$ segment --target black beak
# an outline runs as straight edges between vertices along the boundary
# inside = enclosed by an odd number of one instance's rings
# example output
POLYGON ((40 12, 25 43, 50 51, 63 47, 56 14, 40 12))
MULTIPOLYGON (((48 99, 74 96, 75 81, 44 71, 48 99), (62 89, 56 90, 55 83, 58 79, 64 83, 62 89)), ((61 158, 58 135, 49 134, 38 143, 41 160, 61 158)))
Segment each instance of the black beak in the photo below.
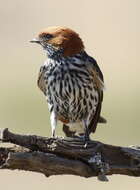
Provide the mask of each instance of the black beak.
POLYGON ((40 40, 37 38, 35 38, 29 41, 32 43, 36 43, 40 44, 40 40))

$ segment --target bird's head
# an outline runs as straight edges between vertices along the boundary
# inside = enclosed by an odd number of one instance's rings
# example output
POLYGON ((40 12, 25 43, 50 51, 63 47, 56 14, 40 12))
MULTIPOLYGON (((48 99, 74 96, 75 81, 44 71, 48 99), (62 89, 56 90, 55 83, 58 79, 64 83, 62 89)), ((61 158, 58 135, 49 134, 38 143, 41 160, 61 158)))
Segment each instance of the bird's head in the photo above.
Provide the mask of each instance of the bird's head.
POLYGON ((82 41, 78 34, 74 31, 68 28, 64 27, 50 27, 40 32, 37 36, 37 37, 30 41, 31 42, 37 43, 41 45, 46 50, 48 55, 50 54, 53 55, 53 53, 59 53, 61 52, 64 57, 70 56, 74 56, 74 55, 79 53, 83 51, 84 50, 84 46, 82 41))

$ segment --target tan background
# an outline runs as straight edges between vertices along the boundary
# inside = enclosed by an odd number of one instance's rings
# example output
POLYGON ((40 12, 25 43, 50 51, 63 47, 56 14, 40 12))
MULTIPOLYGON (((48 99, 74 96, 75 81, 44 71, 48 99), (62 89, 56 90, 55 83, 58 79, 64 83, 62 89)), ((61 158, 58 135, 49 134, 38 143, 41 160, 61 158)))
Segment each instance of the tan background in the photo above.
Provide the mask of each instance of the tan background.
MULTIPOLYGON (((50 135, 49 121, 49 117, 45 100, 42 94, 37 88, 36 83, 38 71, 45 58, 44 53, 40 47, 29 43, 28 41, 33 38, 35 34, 43 28, 48 26, 57 25, 68 26, 78 31, 84 40, 87 51, 96 58, 105 76, 106 88, 103 110, 103 114, 108 120, 107 126, 99 126, 97 132, 93 137, 106 143, 110 143, 123 146, 140 144, 140 122, 139 118, 140 110, 140 57, 138 54, 140 35, 140 22, 138 22, 140 15, 140 0, 72 0, 68 1, 64 0, 40 0, 42 1, 32 0, 28 1, 22 0, 0 0, 0 127, 9 127, 13 132, 28 133, 42 135, 50 135)), ((113 176, 109 177, 110 183, 104 183, 98 182, 96 178, 87 179, 71 176, 55 176, 48 179, 41 174, 13 171, 6 171, 0 171, 0 188, 5 190, 32 189, 36 190, 41 189, 55 189, 67 190, 77 188, 82 190, 95 189, 111 190, 140 189, 140 178, 127 177, 123 176, 113 176)), ((62 135, 60 126, 57 134, 62 135)))

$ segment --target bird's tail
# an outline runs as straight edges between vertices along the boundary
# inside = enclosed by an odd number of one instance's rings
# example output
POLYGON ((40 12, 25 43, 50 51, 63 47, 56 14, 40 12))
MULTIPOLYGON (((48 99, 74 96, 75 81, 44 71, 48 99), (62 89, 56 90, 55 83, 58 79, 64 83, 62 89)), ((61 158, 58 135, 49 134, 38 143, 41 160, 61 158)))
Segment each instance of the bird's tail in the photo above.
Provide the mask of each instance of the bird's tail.
POLYGON ((102 123, 103 124, 107 123, 107 121, 104 117, 100 116, 98 122, 98 123, 102 123))

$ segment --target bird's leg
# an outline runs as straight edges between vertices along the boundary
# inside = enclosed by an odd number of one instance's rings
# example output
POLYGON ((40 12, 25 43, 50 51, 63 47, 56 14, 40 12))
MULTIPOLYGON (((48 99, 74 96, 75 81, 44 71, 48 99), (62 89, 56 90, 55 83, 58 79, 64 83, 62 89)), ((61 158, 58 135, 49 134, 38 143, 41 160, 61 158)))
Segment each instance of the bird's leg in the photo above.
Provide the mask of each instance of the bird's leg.
POLYGON ((87 124, 88 123, 84 120, 83 122, 85 131, 85 133, 84 137, 85 143, 84 147, 86 148, 89 140, 90 140, 89 137, 89 132, 87 124))
POLYGON ((52 134, 52 138, 55 138, 55 131, 57 124, 57 120, 55 112, 52 112, 50 117, 51 123, 52 134))

